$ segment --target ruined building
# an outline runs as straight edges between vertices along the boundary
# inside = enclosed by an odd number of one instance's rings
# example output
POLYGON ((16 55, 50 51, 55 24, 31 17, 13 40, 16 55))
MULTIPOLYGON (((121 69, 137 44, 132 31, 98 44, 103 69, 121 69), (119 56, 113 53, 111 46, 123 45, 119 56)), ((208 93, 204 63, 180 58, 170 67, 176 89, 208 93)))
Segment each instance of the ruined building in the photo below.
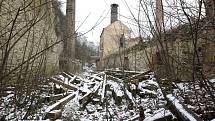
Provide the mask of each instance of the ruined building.
MULTIPOLYGON (((191 24, 183 24, 167 30, 163 31, 162 25, 163 21, 163 16, 160 16, 163 14, 161 4, 162 6, 161 0, 157 0, 156 5, 160 5, 156 9, 156 15, 156 22, 155 27, 158 33, 149 40, 124 49, 123 51, 117 50, 110 54, 110 50, 112 51, 115 49, 105 49, 116 45, 118 44, 112 45, 112 41, 114 41, 113 36, 111 36, 106 39, 114 29, 108 32, 104 32, 106 28, 103 31, 101 38, 101 54, 100 62, 99 67, 103 69, 108 68, 123 68, 125 63, 128 63, 128 69, 137 71, 152 70, 156 72, 164 78, 167 76, 173 79, 186 80, 191 80, 193 77, 197 79, 199 75, 206 78, 213 78, 215 73, 215 39, 214 41, 215 35, 214 18, 215 8, 214 10, 215 3, 211 0, 206 0, 206 18, 203 18, 199 21, 193 20, 191 24), (198 26, 197 30, 191 31, 191 25, 194 29, 196 26, 197 24, 198 26), (128 62, 124 61, 126 57, 128 62), (194 44, 196 40, 198 44, 194 44), (109 45, 104 43, 109 43, 109 45)), ((107 27, 108 28, 114 24, 112 24, 107 27)))
MULTIPOLYGON (((104 68, 104 65, 109 65, 106 63, 110 63, 105 59, 108 57, 112 54, 117 53, 121 55, 123 54, 121 52, 126 48, 128 48, 138 43, 138 41, 137 40, 133 38, 132 40, 131 36, 131 32, 129 28, 119 20, 118 19, 118 4, 112 4, 111 7, 111 24, 104 28, 100 36, 100 48, 99 52, 100 56, 100 61, 99 68, 104 68)), ((125 58, 123 56, 123 58, 121 60, 125 58)))

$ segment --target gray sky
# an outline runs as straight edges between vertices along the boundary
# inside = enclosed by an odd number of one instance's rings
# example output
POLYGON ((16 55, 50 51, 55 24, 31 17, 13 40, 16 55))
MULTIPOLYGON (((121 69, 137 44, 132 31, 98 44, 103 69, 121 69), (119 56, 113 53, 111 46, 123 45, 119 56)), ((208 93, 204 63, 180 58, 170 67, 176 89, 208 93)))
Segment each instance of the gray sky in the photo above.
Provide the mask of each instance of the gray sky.
MULTIPOLYGON (((85 35, 88 39, 88 41, 95 42, 99 42, 101 33, 103 28, 104 28, 110 24, 110 5, 114 3, 119 4, 119 17, 118 19, 120 20, 132 30, 132 37, 136 37, 139 36, 134 34, 138 34, 138 30, 137 25, 135 21, 127 18, 133 18, 128 8, 128 5, 131 11, 137 19, 138 13, 138 4, 139 0, 76 0, 76 29, 78 29, 78 32, 85 33, 90 30, 92 30, 85 35), (97 26, 93 27, 97 22, 97 26)), ((171 5, 180 6, 173 2, 177 0, 163 0, 164 4, 165 16, 166 16, 165 21, 165 25, 167 29, 169 25, 173 26, 177 26, 179 21, 173 17, 175 19, 171 19, 171 18, 173 14, 176 18, 179 14, 174 14, 175 11, 179 11, 177 10, 181 8, 175 7, 168 7, 168 5, 171 5)), ((146 14, 141 14, 139 18, 143 21, 140 23, 142 27, 143 37, 147 37, 148 36, 151 29, 146 16, 144 15, 146 14)), ((192 7, 197 7, 197 0, 185 0, 187 4, 185 5, 192 7)), ((62 5, 62 9, 65 14, 66 12, 66 0, 58 0, 63 3, 62 5)), ((147 3, 148 10, 151 15, 150 17, 154 18, 150 11, 153 11, 152 8, 150 10, 150 3, 147 3)), ((187 11, 188 13, 195 13, 195 11, 189 12, 187 11)), ((183 15, 179 15, 181 16, 179 17, 183 19, 183 15)), ((145 0, 145 2, 150 1, 152 0, 145 0)), ((179 12, 183 13, 180 9, 179 12)), ((142 9, 141 11, 143 13, 144 13, 142 9)), ((154 5, 154 0, 153 3, 154 5)), ((190 15, 193 16, 192 14, 190 15)))
MULTIPOLYGON (((76 0, 76 30, 77 28, 79 33, 80 32, 84 33, 89 30, 95 25, 98 20, 100 24, 97 26, 91 31, 85 35, 88 39, 89 41, 98 42, 99 42, 101 31, 102 33, 102 29, 110 24, 110 5, 114 3, 120 4, 119 5, 119 12, 122 16, 120 16, 119 15, 119 19, 129 27, 131 27, 132 26, 126 23, 129 21, 129 20, 124 17, 123 16, 128 16, 127 17, 131 16, 129 11, 128 8, 127 8, 124 0, 76 0), (82 25, 79 29, 79 27, 82 23, 82 25), (86 21, 83 23, 84 19, 86 21)), ((136 7, 137 9, 137 0, 127 0, 125 1, 129 4, 130 8, 134 10, 136 7)), ((62 9, 65 14, 66 12, 66 0, 58 0, 64 3, 62 9)))

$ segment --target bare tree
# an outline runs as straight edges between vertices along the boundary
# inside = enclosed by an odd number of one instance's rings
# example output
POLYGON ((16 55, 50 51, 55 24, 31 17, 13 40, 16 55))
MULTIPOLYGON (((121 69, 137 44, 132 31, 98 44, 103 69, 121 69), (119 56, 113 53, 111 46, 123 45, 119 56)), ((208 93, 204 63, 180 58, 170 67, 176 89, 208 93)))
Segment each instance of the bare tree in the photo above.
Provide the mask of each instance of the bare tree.
POLYGON ((57 19, 53 19, 55 15, 54 14, 52 6, 52 1, 22 0, 17 0, 13 1, 9 0, 2 0, 0 6, 0 21, 1 19, 0 28, 0 55, 0 84, 1 82, 0 90, 1 88, 0 95, 1 99, 4 104, 3 110, 1 112, 2 116, 6 116, 7 120, 18 119, 27 119, 29 116, 34 114, 37 108, 41 105, 40 98, 41 90, 44 84, 45 78, 56 70, 57 72, 57 61, 51 61, 50 58, 58 59, 57 48, 60 44, 61 40, 55 35, 55 23, 57 19), (9 98, 10 102, 6 103, 2 97, 6 96, 9 94, 13 96, 9 98), (23 111, 20 117, 16 114, 20 111, 23 111), (32 107, 35 107, 35 110, 32 110, 32 107))

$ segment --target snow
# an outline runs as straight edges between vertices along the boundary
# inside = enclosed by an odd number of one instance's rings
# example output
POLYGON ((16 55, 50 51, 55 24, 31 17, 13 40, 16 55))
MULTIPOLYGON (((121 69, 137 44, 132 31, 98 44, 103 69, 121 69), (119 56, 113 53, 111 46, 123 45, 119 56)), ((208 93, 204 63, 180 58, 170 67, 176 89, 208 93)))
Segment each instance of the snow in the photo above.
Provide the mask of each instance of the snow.
POLYGON ((53 110, 48 113, 57 113, 62 111, 60 110, 53 110))
POLYGON ((185 91, 183 90, 188 90, 188 86, 189 88, 188 83, 178 83, 175 85, 177 85, 179 89, 185 91))
MULTIPOLYGON (((40 109, 40 113, 36 115, 42 118, 48 112, 58 110, 54 108, 61 103, 65 101, 67 102, 62 111, 62 120, 70 120, 91 121, 96 120, 100 121, 108 119, 119 120, 126 120, 131 119, 138 120, 139 114, 139 106, 143 106, 146 111, 144 111, 146 120, 149 121, 155 119, 161 118, 165 116, 171 115, 171 113, 163 108, 166 106, 166 102, 163 97, 163 95, 159 86, 155 79, 153 74, 147 74, 148 80, 139 80, 136 85, 131 83, 127 83, 125 87, 124 80, 118 78, 111 75, 107 75, 103 72, 91 74, 91 72, 85 72, 86 77, 80 77, 75 75, 68 78, 69 77, 64 74, 54 77, 57 77, 63 80, 71 81, 74 78, 79 79, 77 83, 73 83, 65 82, 71 85, 77 87, 77 90, 70 90, 70 95, 60 100, 53 104, 53 102, 47 105, 54 104, 49 106, 45 105, 40 109), (142 97, 139 93, 149 93, 154 95, 158 98, 150 97, 151 96, 142 97), (136 90, 136 89, 140 89, 138 94, 132 92, 136 90), (120 102, 116 104, 116 101, 120 101, 120 102), (83 99, 83 102, 79 101, 83 99)), ((56 86, 61 87, 60 85, 56 84, 56 86)), ((11 115, 13 118, 16 114, 11 115)), ((9 95, 8 97, 14 97, 9 95)))
POLYGON ((139 89, 143 92, 140 93, 146 94, 147 93, 151 94, 156 95, 156 93, 157 92, 146 89, 141 88, 139 89))
POLYGON ((81 83, 82 87, 81 85, 80 90, 83 92, 89 92, 90 91, 89 87, 87 83, 81 83))
POLYGON ((124 93, 121 88, 121 87, 118 83, 111 80, 110 80, 106 83, 110 85, 111 85, 111 86, 116 94, 116 95, 120 97, 124 95, 124 93))
POLYGON ((135 84, 131 84, 130 88, 133 90, 137 89, 136 88, 136 85, 135 84))
POLYGON ((160 109, 154 112, 154 115, 149 116, 144 119, 144 121, 152 121, 162 118, 166 116, 172 115, 172 113, 170 111, 163 108, 160 109))
POLYGON ((141 90, 143 94, 148 94, 146 93, 156 95, 157 93, 155 89, 159 87, 158 83, 153 80, 155 79, 150 79, 152 80, 145 80, 139 83, 138 88, 139 89, 141 90), (148 86, 152 88, 153 89, 148 90, 150 89, 146 89, 144 88, 148 86))
POLYGON ((126 89, 125 88, 126 93, 131 101, 132 101, 133 104, 135 104, 134 99, 133 101, 132 93, 130 92, 126 89))
MULTIPOLYGON (((72 83, 77 77, 76 75, 73 77, 69 77, 72 79, 70 79, 68 84, 72 83)), ((80 77, 79 76, 79 78, 80 78, 80 77)))
POLYGON ((212 82, 210 83, 215 83, 215 79, 212 79, 208 81, 212 82))
POLYGON ((136 115, 128 120, 125 121, 132 121, 137 120, 140 116, 138 115, 140 114, 136 115))
POLYGON ((64 81, 65 79, 66 78, 62 75, 58 75, 57 77, 64 81))
POLYGON ((186 111, 180 103, 180 102, 177 98, 176 100, 176 96, 175 98, 172 94, 168 94, 167 97, 171 102, 172 100, 172 102, 175 106, 178 111, 183 115, 190 121, 197 121, 191 114, 186 111))
POLYGON ((64 72, 62 73, 71 79, 73 78, 71 75, 64 72))
POLYGON ((58 89, 62 88, 62 86, 57 84, 56 85, 57 90, 58 89))
POLYGON ((80 106, 79 107, 79 103, 75 100, 77 99, 74 99, 70 101, 66 104, 64 109, 62 113, 62 117, 67 118, 65 119, 69 118, 73 118, 69 120, 74 120, 79 118, 77 114, 80 106))
POLYGON ((58 101, 54 104, 48 107, 45 111, 47 113, 53 110, 56 106, 61 105, 64 101, 68 100, 73 97, 74 97, 74 94, 71 94, 66 97, 58 101))
POLYGON ((98 74, 94 74, 90 77, 92 78, 91 80, 92 82, 95 78, 96 79, 100 81, 102 81, 104 79, 100 77, 99 78, 98 74))
POLYGON ((146 84, 149 84, 154 85, 158 87, 159 86, 157 82, 155 82, 156 79, 155 78, 151 78, 151 79, 145 81, 146 84))
MULTIPOLYGON (((57 77, 61 79, 65 84, 69 84, 69 79, 65 77, 62 75, 58 75, 57 77)), ((69 76, 68 73, 67 75, 69 76)), ((65 72, 65 74, 66 74, 66 73, 65 72)), ((71 77, 71 76, 70 75, 70 77, 71 77)))
POLYGON ((145 80, 139 83, 138 87, 139 89, 149 86, 154 86, 159 87, 158 83, 154 81, 156 79, 154 78, 146 80, 145 80))

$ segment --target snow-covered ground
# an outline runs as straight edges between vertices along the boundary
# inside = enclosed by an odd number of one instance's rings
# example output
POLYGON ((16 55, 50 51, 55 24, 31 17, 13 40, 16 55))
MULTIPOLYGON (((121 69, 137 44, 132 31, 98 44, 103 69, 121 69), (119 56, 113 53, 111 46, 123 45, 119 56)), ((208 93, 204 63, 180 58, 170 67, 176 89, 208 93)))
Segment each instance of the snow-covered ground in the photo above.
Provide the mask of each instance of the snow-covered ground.
POLYGON ((139 120, 140 118, 140 114, 142 108, 144 114, 141 116, 145 118, 145 121, 151 121, 168 116, 173 117, 171 112, 167 109, 165 109, 166 102, 160 88, 158 84, 155 80, 157 80, 153 77, 153 73, 151 73, 148 79, 144 80, 138 80, 137 84, 131 83, 125 83, 118 80, 122 79, 113 78, 116 80, 111 79, 104 73, 99 73, 91 75, 86 73, 84 74, 89 76, 82 82, 80 82, 79 89, 75 92, 76 96, 66 105, 62 114, 62 119, 65 120, 90 120, 94 121, 95 120, 101 121, 106 119, 119 120, 132 120, 130 119, 139 120), (83 98, 87 100, 83 105, 82 101, 83 98), (91 96, 88 99, 87 96, 91 96))
MULTIPOLYGON (((159 119, 165 118, 165 120, 171 120, 175 117, 168 108, 167 103, 161 90, 160 85, 156 82, 156 78, 154 77, 154 73, 150 72, 141 76, 141 72, 136 73, 134 72, 130 72, 129 76, 120 76, 120 74, 112 74, 106 71, 102 72, 94 72, 91 68, 85 67, 85 72, 80 75, 75 75, 63 73, 53 77, 61 81, 65 84, 76 88, 72 90, 65 89, 62 85, 58 84, 49 83, 46 88, 52 90, 52 92, 48 91, 44 92, 39 91, 35 91, 33 94, 37 95, 37 100, 30 102, 26 103, 26 107, 22 108, 17 108, 14 102, 14 92, 9 91, 7 95, 0 98, 1 102, 0 107, 0 116, 5 116, 4 118, 7 120, 14 120, 23 119, 28 109, 25 108, 31 105, 35 105, 34 114, 28 117, 28 119, 45 119, 46 113, 51 111, 53 112, 59 110, 51 110, 57 105, 66 100, 72 98, 62 109, 62 115, 58 120, 65 120, 72 121, 70 120, 93 121, 100 121, 109 119, 114 120, 124 120, 133 121, 137 120, 152 121, 159 119), (61 90, 59 95, 53 95, 53 91, 51 86, 55 86, 55 90, 61 90), (46 99, 46 97, 51 100, 43 102, 39 102, 39 99, 46 99), (61 97, 59 101, 59 98, 54 99, 53 97, 61 97), (127 80, 132 77, 132 80, 127 80)), ((195 83, 182 82, 173 84, 177 87, 171 95, 167 95, 167 97, 170 101, 174 102, 176 109, 180 109, 178 111, 183 113, 187 118, 194 121, 194 118, 188 113, 186 111, 181 104, 182 101, 183 104, 195 112, 197 108, 198 109, 194 95, 195 94, 194 89, 198 91, 198 98, 209 106, 208 110, 204 111, 206 109, 204 105, 200 105, 205 114, 213 108, 213 103, 210 101, 206 102, 209 95, 205 90, 201 90, 201 87, 195 83), (192 100, 187 100, 186 97, 187 96, 192 100), (195 88, 192 88, 194 84, 195 88)), ((211 79, 209 83, 215 84, 215 79, 211 79)), ((120 73, 120 70, 117 70, 116 73, 120 73)), ((198 117, 201 117, 200 113, 198 117)), ((25 97, 25 94, 22 95, 25 97)))
MULTIPOLYGON (((213 95, 215 96, 214 90, 215 86, 215 79, 212 79, 208 80, 203 80, 194 82, 190 81, 183 82, 183 81, 179 83, 173 83, 175 87, 173 90, 173 94, 172 96, 168 95, 171 100, 176 97, 175 102, 179 108, 178 109, 183 112, 183 110, 182 110, 177 102, 181 102, 197 116, 201 119, 208 120, 214 120, 215 118, 215 104, 213 99, 211 95, 213 95)), ((185 114, 187 114, 186 112, 185 114)))

